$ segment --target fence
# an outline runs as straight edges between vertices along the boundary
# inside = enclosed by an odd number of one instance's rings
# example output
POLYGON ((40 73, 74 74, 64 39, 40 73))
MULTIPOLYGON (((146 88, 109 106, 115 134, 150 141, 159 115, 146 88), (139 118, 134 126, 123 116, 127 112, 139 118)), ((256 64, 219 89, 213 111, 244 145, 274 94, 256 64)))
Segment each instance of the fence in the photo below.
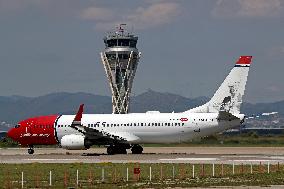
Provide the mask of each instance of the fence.
POLYGON ((272 164, 269 162, 259 162, 259 164, 245 164, 241 163, 223 164, 184 164, 186 163, 175 164, 166 163, 152 164, 128 163, 124 164, 100 163, 96 164, 38 164, 40 163, 8 166, 1 165, 1 180, 3 188, 31 188, 29 187, 41 188, 64 187, 64 188, 93 187, 97 185, 110 184, 141 183, 139 182, 150 183, 167 183, 191 179, 190 180, 206 178, 219 178, 249 175, 260 174, 270 174, 281 171, 283 169, 283 165, 276 162, 272 164), (12 167, 16 166, 16 169, 12 167))

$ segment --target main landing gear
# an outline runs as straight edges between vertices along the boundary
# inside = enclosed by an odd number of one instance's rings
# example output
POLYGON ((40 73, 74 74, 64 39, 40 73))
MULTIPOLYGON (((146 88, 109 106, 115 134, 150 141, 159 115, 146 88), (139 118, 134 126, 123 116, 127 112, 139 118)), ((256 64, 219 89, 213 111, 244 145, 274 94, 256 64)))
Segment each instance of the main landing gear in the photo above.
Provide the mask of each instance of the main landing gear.
POLYGON ((107 152, 109 155, 120 154, 127 154, 126 148, 122 146, 118 145, 111 145, 107 148, 107 152))
POLYGON ((140 145, 136 144, 134 145, 133 145, 131 149, 133 155, 134 154, 142 154, 143 150, 143 149, 140 145))
POLYGON ((28 154, 33 154, 34 152, 33 146, 31 145, 30 145, 28 150, 28 154))
POLYGON ((140 145, 136 144, 132 146, 132 147, 128 144, 118 144, 114 145, 110 145, 108 148, 107 146, 107 154, 111 155, 118 154, 127 154, 127 149, 130 149, 131 148, 132 154, 142 154, 143 150, 143 149, 140 145))

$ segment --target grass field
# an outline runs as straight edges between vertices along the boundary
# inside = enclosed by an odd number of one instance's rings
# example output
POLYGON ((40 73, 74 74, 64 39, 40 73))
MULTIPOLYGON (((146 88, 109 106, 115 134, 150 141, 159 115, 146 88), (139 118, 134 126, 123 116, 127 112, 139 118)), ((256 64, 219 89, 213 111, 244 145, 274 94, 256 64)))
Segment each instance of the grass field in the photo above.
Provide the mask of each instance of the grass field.
POLYGON ((129 188, 142 188, 149 187, 153 188, 176 187, 217 186, 257 185, 267 186, 268 185, 284 185, 284 165, 270 165, 268 174, 268 165, 243 165, 239 164, 234 166, 230 165, 215 164, 213 169, 213 164, 207 164, 203 165, 199 164, 139 164, 135 163, 119 164, 108 163, 90 164, 77 163, 73 164, 45 164, 33 163, 31 164, 1 164, 0 167, 1 172, 0 177, 0 183, 3 188, 21 188, 22 183, 21 180, 23 171, 24 177, 24 188, 112 188, 116 187, 129 188), (52 170, 52 186, 49 186, 50 172, 52 170), (134 174, 134 168, 140 168, 140 174, 134 174), (78 171, 78 182, 77 179, 77 169, 78 171), (194 166, 194 175, 193 173, 194 166), (128 168, 128 177, 127 175, 128 168), (151 177, 150 175, 151 168, 151 177), (213 175, 214 168, 214 177, 213 175))

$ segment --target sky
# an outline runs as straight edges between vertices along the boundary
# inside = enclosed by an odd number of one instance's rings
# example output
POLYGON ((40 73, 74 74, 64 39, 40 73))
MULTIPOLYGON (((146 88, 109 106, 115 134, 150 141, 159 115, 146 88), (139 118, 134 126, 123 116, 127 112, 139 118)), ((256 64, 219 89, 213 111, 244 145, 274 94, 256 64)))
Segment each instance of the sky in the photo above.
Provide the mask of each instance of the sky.
POLYGON ((139 36, 137 47, 142 54, 134 81, 132 95, 138 95, 150 89, 157 91, 173 93, 193 98, 200 96, 211 97, 227 75, 240 55, 252 55, 253 59, 247 84, 244 101, 254 103, 284 100, 284 1, 280 0, 169 0, 86 0, 82 1, 74 0, 0 0, 0 96, 18 95, 25 96, 38 96, 56 92, 84 92, 102 95, 111 95, 104 69, 100 59, 99 53, 104 50, 103 38, 107 32, 112 31, 121 23, 127 23, 129 31, 139 36))

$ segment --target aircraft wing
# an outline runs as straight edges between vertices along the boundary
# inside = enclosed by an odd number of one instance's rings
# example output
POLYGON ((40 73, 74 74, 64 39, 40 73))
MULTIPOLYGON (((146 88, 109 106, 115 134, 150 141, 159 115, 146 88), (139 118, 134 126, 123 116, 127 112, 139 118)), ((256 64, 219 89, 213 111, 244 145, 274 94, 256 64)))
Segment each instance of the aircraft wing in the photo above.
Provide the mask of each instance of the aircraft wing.
POLYGON ((111 143, 116 142, 120 142, 122 143, 135 141, 140 139, 140 138, 130 133, 126 132, 113 132, 101 131, 93 128, 87 127, 81 124, 81 119, 82 117, 84 104, 81 104, 77 113, 70 127, 85 135, 86 137, 87 138, 94 141, 97 141, 98 145, 100 143, 108 142, 111 143))
POLYGON ((237 117, 230 113, 226 111, 219 111, 218 119, 220 120, 229 121, 239 119, 241 119, 237 117))

